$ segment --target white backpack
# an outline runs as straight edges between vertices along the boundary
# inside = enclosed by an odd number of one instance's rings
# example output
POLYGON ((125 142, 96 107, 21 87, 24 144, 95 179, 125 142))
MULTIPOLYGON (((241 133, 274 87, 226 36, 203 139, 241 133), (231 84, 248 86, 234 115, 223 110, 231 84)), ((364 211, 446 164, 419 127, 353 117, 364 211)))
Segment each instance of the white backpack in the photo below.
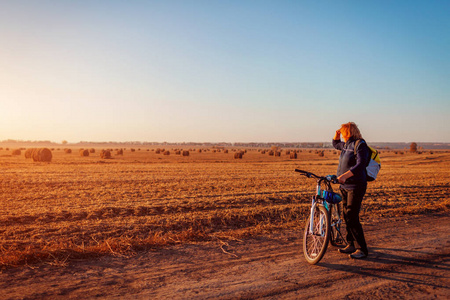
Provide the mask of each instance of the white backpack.
MULTIPOLYGON (((367 145, 369 149, 371 152, 370 158, 367 166, 366 167, 367 181, 374 181, 377 177, 378 174, 381 167, 381 162, 378 151, 375 149, 367 145)), ((354 153, 356 157, 356 150, 361 141, 365 141, 360 139, 355 142, 354 153)))

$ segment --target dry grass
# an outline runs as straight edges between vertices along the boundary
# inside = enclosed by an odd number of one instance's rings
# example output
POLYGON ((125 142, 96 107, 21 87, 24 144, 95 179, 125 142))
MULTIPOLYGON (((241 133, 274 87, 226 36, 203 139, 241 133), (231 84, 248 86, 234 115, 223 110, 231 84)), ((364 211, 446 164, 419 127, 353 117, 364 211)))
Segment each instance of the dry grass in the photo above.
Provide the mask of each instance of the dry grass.
MULTIPOLYGON (((314 188, 314 181, 300 176, 293 169, 300 168, 325 175, 334 173, 337 167, 338 154, 331 151, 324 151, 324 157, 305 151, 297 153, 297 160, 287 155, 277 156, 262 155, 257 151, 249 149, 242 159, 235 160, 233 150, 228 153, 198 149, 191 151, 189 156, 158 154, 154 151, 128 151, 107 161, 94 156, 78 156, 66 155, 64 150, 54 150, 52 163, 33 163, 23 157, 0 154, 0 167, 2 172, 0 226, 0 266, 14 266, 46 261, 63 264, 69 259, 92 257, 108 254, 117 255, 130 255, 136 251, 178 243, 205 241, 228 237, 241 238, 289 228, 302 230, 314 188)), ((398 155, 382 151, 382 169, 378 180, 370 184, 363 208, 362 219, 390 217, 405 214, 425 214, 429 212, 448 211, 450 186, 449 153, 436 152, 432 153, 398 155)))

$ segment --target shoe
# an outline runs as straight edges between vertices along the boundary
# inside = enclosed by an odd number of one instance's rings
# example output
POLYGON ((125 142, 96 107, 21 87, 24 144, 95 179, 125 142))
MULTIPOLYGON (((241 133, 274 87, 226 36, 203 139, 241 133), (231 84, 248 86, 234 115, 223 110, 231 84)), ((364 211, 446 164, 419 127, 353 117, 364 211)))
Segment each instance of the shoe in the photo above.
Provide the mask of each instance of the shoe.
POLYGON ((356 248, 352 245, 348 245, 344 248, 342 248, 338 249, 338 252, 346 254, 348 254, 352 253, 356 251, 356 248))
POLYGON ((357 250, 353 253, 349 255, 350 258, 355 259, 362 259, 367 257, 367 254, 366 254, 360 250, 359 249, 357 250))

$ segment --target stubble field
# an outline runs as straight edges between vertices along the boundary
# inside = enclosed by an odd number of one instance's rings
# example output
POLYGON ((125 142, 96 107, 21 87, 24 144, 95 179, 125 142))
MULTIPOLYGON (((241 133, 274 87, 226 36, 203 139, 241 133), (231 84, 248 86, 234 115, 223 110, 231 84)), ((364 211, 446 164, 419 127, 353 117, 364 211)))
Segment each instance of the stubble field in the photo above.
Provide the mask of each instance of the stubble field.
MULTIPOLYGON (((121 156, 114 153, 112 159, 100 159, 100 149, 86 157, 79 156, 77 148, 70 154, 54 149, 51 163, 35 162, 20 155, 11 155, 11 151, 0 150, 1 187, 0 192, 0 266, 6 267, 46 263, 62 265, 73 259, 81 259, 109 255, 133 255, 137 251, 199 241, 224 241, 269 233, 277 230, 290 229, 302 230, 315 185, 314 180, 299 176, 293 169, 300 168, 320 175, 335 174, 339 153, 327 149, 322 157, 313 150, 301 150, 296 159, 292 159, 283 151, 279 158, 248 148, 242 159, 235 159, 233 148, 227 153, 206 148, 200 153, 191 149, 189 156, 176 155, 172 148, 170 155, 157 154, 154 150, 145 148, 131 152, 128 147, 121 156)), ((361 216, 362 222, 376 218, 386 218, 407 214, 422 215, 432 212, 444 212, 450 209, 450 153, 437 151, 418 154, 381 151, 382 169, 377 181, 370 183, 363 205, 361 216)))

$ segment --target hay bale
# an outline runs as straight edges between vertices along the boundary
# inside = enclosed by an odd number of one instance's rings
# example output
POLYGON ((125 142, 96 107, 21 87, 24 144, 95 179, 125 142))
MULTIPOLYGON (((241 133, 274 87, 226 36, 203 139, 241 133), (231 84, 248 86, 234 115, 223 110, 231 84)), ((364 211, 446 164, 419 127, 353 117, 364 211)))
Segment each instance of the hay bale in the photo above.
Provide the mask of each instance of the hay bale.
POLYGON ((180 150, 176 150, 175 153, 177 155, 181 155, 181 151, 180 150))
POLYGON ((324 157, 324 151, 319 151, 318 153, 319 157, 324 157))
POLYGON ((235 159, 242 159, 243 157, 244 152, 240 151, 238 152, 236 152, 234 156, 235 159))
POLYGON ((63 150, 65 151, 64 152, 67 154, 71 154, 72 153, 72 149, 67 148, 63 150))
POLYGON ((116 151, 116 155, 123 155, 123 149, 119 149, 117 150, 116 151))
POLYGON ((182 154, 182 156, 189 156, 190 152, 189 154, 189 151, 183 151, 182 154))
POLYGON ((100 158, 105 159, 109 159, 113 158, 111 156, 111 151, 109 150, 101 150, 100 154, 100 158))
POLYGON ((226 149, 222 152, 227 153, 230 151, 227 149, 226 149))
POLYGON ((20 149, 16 149, 12 151, 12 155, 21 155, 21 150, 20 149))
POLYGON ((294 152, 291 152, 290 155, 290 159, 297 159, 297 154, 294 150, 294 152))
POLYGON ((86 157, 89 156, 89 151, 86 149, 81 149, 79 150, 80 156, 86 157))
POLYGON ((276 153, 272 150, 271 149, 268 153, 269 156, 274 156, 274 153, 276 153))
POLYGON ((281 151, 275 151, 275 155, 276 157, 280 157, 281 155, 281 151))
POLYGON ((52 153, 50 149, 46 148, 37 148, 39 149, 34 149, 34 151, 32 153, 32 157, 34 162, 50 162, 52 159, 52 153))
POLYGON ((89 149, 89 153, 95 153, 95 149, 94 148, 90 148, 92 149, 89 149))
POLYGON ((155 151, 156 154, 160 154, 161 153, 161 149, 159 148, 158 147, 155 151))
POLYGON ((170 151, 166 150, 168 151, 164 151, 163 155, 170 155, 170 151))
POLYGON ((33 152, 36 148, 30 148, 26 150, 25 153, 25 158, 32 158, 33 152))
POLYGON ((137 151, 133 148, 130 149, 132 153, 133 152, 137 151))

